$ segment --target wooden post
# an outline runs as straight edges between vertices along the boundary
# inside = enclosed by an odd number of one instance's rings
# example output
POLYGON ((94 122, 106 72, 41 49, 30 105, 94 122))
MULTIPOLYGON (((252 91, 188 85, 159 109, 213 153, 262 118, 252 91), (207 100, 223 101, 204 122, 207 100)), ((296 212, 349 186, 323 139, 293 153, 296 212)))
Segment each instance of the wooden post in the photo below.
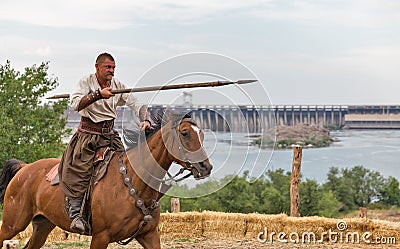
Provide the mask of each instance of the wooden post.
POLYGON ((363 218, 367 219, 367 208, 363 207, 360 207, 359 210, 359 218, 363 218))
POLYGON ((299 193, 300 173, 301 169, 302 151, 302 147, 300 146, 295 146, 294 149, 294 154, 292 166, 292 169, 290 185, 290 216, 297 217, 301 216, 300 215, 299 211, 300 209, 300 197, 299 193))
POLYGON ((179 198, 171 198, 171 212, 174 213, 179 213, 180 211, 180 202, 179 198))

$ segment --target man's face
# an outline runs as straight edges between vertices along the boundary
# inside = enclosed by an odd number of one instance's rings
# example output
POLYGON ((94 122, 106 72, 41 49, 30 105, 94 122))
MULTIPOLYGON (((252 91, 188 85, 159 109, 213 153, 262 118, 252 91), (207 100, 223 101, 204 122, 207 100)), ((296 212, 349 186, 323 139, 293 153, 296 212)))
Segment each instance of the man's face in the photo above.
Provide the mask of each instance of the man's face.
POLYGON ((109 81, 113 78, 115 69, 115 62, 110 60, 111 59, 106 58, 102 63, 96 64, 95 63, 97 78, 98 76, 99 80, 104 82, 109 81))

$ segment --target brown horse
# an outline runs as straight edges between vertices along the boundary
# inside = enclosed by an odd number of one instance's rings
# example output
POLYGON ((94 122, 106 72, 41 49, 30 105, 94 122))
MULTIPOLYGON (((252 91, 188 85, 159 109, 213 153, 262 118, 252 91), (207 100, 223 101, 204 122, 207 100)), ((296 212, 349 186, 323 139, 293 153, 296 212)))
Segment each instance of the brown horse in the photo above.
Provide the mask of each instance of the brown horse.
MULTIPOLYGON (((160 213, 158 206, 158 197, 160 193, 157 189, 162 183, 162 179, 173 162, 175 162, 191 172, 195 178, 203 178, 209 175, 212 168, 202 146, 203 135, 201 131, 191 119, 185 118, 169 121, 144 142, 136 147, 125 152, 115 152, 109 164, 106 175, 95 185, 92 195, 92 236, 90 249, 106 249, 109 243, 121 241, 133 237, 145 248, 155 249, 160 247, 160 239, 158 228, 160 213)), ((37 249, 44 245, 49 233, 57 226, 67 231, 71 232, 69 219, 65 207, 64 196, 59 186, 52 186, 45 179, 46 174, 61 160, 55 159, 44 159, 18 167, 18 171, 8 185, 4 198, 3 221, 0 232, 0 246, 4 241, 12 238, 22 231, 32 222, 33 230, 32 236, 24 248, 37 249)))

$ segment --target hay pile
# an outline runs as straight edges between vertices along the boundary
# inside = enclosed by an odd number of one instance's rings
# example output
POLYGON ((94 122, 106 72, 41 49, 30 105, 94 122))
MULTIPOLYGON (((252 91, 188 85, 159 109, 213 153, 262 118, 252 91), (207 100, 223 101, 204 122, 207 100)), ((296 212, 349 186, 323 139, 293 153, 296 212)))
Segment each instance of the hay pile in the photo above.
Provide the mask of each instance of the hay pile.
POLYGON ((201 237, 204 231, 203 222, 203 217, 202 213, 196 212, 183 212, 178 214, 180 215, 161 214, 160 222, 159 225, 159 229, 162 234, 172 234, 177 237, 182 238, 201 237))
MULTIPOLYGON (((162 213, 159 228, 160 233, 163 238, 194 238, 221 239, 252 240, 257 240, 259 236, 260 232, 264 232, 267 227, 268 236, 275 232, 273 239, 277 242, 277 235, 282 232, 286 234, 286 239, 290 239, 288 234, 296 233, 301 237, 303 233, 314 233, 317 240, 321 239, 322 232, 328 233, 329 231, 343 235, 342 241, 346 241, 346 233, 358 233, 361 241, 363 233, 371 233, 370 240, 378 237, 393 238, 397 244, 400 242, 400 224, 393 222, 360 218, 346 218, 341 220, 337 219, 318 217, 289 217, 285 214, 274 215, 254 214, 222 213, 217 212, 206 211, 202 212, 162 213), (339 224, 344 225, 343 230, 338 229, 339 224)), ((48 242, 57 241, 89 241, 91 237, 69 234, 57 227, 49 236, 48 242)), ((30 226, 27 230, 21 233, 15 238, 26 242, 32 232, 30 226)), ((323 237, 323 241, 328 242, 328 236, 323 237)))

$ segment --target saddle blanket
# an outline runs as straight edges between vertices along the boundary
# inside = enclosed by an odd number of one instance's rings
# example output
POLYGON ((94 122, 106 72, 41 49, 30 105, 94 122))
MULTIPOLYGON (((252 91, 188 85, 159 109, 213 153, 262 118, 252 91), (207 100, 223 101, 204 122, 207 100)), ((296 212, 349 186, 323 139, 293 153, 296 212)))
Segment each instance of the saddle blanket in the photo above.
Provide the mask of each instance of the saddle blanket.
MULTIPOLYGON (((96 151, 96 154, 95 159, 93 164, 94 166, 94 172, 93 176, 95 177, 94 182, 95 185, 101 180, 106 173, 107 169, 107 167, 115 151, 109 149, 109 147, 102 147, 96 151)), ((50 171, 46 174, 46 181, 50 181, 51 185, 55 185, 59 184, 60 179, 59 178, 58 170, 59 166, 59 162, 58 164, 54 165, 50 171)))

